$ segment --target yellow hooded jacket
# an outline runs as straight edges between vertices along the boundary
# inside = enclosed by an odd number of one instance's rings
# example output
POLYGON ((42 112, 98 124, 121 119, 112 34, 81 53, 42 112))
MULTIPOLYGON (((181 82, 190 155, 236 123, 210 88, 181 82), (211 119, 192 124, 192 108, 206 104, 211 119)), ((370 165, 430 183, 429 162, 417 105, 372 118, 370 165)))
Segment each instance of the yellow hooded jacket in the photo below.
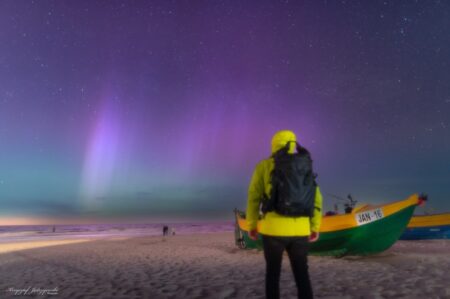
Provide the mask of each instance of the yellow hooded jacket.
MULTIPOLYGON (((312 231, 318 232, 320 227, 322 215, 322 196, 319 187, 317 187, 315 197, 315 206, 314 213, 312 218, 303 216, 297 217, 286 216, 278 214, 274 211, 266 213, 258 223, 260 203, 265 193, 268 198, 271 191, 270 175, 274 167, 274 161, 272 157, 258 163, 252 177, 248 192, 247 211, 246 219, 250 230, 257 228, 258 232, 264 235, 277 236, 309 236, 312 231)), ((272 153, 276 152, 285 146, 290 141, 296 141, 296 137, 294 133, 290 131, 279 131, 274 136, 272 140, 272 153)), ((292 154, 295 152, 295 142, 290 143, 289 153, 292 154)))

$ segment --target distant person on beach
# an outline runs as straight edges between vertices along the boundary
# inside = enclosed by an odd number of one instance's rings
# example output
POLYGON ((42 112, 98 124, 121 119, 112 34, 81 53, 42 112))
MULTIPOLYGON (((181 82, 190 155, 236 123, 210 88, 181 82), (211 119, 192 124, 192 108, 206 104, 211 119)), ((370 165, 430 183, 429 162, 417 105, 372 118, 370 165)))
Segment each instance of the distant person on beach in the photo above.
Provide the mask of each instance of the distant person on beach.
POLYGON ((168 226, 164 225, 166 226, 163 226, 163 236, 167 236, 168 234, 168 230, 169 230, 168 226))
POLYGON ((266 264, 265 285, 266 298, 280 298, 279 285, 283 252, 287 251, 296 282, 298 293, 298 298, 313 298, 313 294, 308 271, 307 257, 308 249, 308 243, 316 241, 319 237, 319 230, 321 222, 322 196, 319 188, 315 181, 315 177, 312 167, 312 162, 309 152, 296 142, 296 135, 291 131, 278 131, 272 138, 272 153, 271 157, 260 162, 256 167, 249 186, 247 208, 247 222, 249 226, 249 236, 254 240, 258 240, 258 234, 261 234, 266 264), (261 211, 262 217, 257 228, 257 222, 261 211))

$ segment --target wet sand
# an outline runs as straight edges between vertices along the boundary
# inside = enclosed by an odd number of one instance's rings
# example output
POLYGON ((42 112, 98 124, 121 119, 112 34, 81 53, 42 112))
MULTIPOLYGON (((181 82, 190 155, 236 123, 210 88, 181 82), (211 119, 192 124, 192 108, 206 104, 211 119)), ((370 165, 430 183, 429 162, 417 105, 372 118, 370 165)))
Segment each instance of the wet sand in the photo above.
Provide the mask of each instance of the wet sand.
MULTIPOLYGON (((230 298, 264 298, 264 262, 262 252, 254 250, 240 250, 235 247, 233 232, 220 233, 208 233, 162 237, 108 237, 96 239, 45 240, 8 243, 0 243, 0 298, 230 298)), ((339 259, 327 257, 310 257, 310 273, 316 298, 450 298, 450 284, 448 276, 450 272, 450 240, 434 240, 430 241, 399 241, 388 251, 372 257, 347 257, 339 259)), ((296 289, 288 259, 284 256, 281 280, 282 298, 296 298, 296 289)))

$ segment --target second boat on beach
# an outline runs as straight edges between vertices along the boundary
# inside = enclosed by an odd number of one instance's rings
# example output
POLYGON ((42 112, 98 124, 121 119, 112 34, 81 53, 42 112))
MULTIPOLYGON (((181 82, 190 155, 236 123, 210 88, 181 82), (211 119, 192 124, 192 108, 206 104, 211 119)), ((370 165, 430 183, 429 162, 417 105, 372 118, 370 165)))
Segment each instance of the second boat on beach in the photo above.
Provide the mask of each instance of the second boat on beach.
POLYGON ((427 215, 413 216, 406 229, 400 238, 402 240, 413 240, 446 239, 450 239, 450 213, 444 213, 440 214, 427 215))

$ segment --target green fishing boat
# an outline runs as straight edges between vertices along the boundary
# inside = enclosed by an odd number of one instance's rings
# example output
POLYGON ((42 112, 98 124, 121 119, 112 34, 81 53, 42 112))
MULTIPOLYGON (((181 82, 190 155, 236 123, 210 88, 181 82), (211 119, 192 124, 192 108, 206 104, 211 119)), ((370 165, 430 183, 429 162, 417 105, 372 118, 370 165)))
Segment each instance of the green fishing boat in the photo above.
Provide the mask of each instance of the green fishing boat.
MULTIPOLYGON (((351 213, 339 215, 327 216, 323 216, 319 240, 310 244, 310 254, 315 255, 335 256, 354 255, 367 255, 379 253, 389 248, 399 239, 409 222, 417 205, 421 204, 426 199, 415 194, 404 200, 378 206, 366 205, 354 209, 351 213)), ((260 235, 256 241, 249 238, 248 233, 248 227, 245 218, 245 213, 235 210, 236 223, 235 240, 237 246, 243 249, 262 248, 262 243, 260 235)))

